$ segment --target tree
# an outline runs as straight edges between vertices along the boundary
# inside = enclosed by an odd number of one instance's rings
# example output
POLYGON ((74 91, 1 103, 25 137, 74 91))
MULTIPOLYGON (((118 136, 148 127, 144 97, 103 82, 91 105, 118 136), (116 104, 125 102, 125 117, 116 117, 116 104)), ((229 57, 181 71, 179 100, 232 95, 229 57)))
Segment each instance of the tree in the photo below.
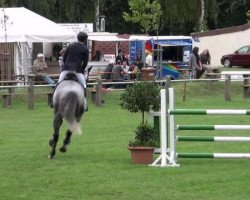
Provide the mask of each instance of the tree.
POLYGON ((147 81, 140 81, 142 82, 137 82, 130 86, 126 88, 125 92, 121 95, 120 100, 121 98, 121 102, 120 104, 122 108, 134 113, 141 112, 141 124, 146 124, 145 113, 150 111, 151 110, 158 110, 160 105, 160 90, 159 85, 156 84, 158 83, 147 81))
POLYGON ((0 0, 0 6, 3 7, 4 7, 5 3, 4 5, 5 1, 6 0, 0 0))
POLYGON ((246 12, 249 10, 250 6, 250 2, 246 0, 236 0, 238 1, 230 0, 217 0, 218 2, 219 10, 221 11, 218 16, 218 28, 222 28, 227 27, 241 25, 247 23, 247 19, 246 12))
POLYGON ((199 31, 202 32, 203 32, 204 26, 204 20, 205 8, 205 4, 204 0, 201 0, 201 12, 199 22, 199 31))
POLYGON ((113 32, 135 34, 148 32, 153 32, 163 34, 178 34, 185 35, 195 31, 208 30, 233 26, 240 25, 247 23, 249 19, 246 14, 250 8, 250 0, 194 0, 190 1, 184 0, 102 0, 46 0, 39 1, 29 0, 0 0, 1 7, 24 7, 33 11, 57 23, 95 23, 97 22, 95 11, 99 1, 99 9, 100 15, 106 15, 106 31, 113 32), (134 26, 135 23, 140 26, 134 26), (153 27, 154 25, 158 25, 158 27, 153 27))
POLYGON ((204 30, 206 30, 210 27, 207 27, 208 22, 212 22, 216 23, 217 16, 219 11, 216 0, 194 0, 190 1, 182 0, 161 0, 161 4, 165 14, 167 13, 164 17, 163 21, 165 22, 165 25, 170 33, 185 34, 189 34, 190 32, 204 30))
POLYGON ((160 21, 162 13, 161 6, 158 0, 155 0, 150 3, 150 0, 129 0, 128 3, 130 8, 128 9, 132 12, 130 13, 125 12, 124 11, 123 16, 126 21, 130 21, 133 23, 137 23, 141 26, 141 30, 147 32, 145 33, 149 33, 149 31, 156 31, 158 32, 160 25, 160 21))
POLYGON ((249 25, 250 23, 250 10, 248 10, 248 12, 246 13, 248 20, 247 18, 249 25))
POLYGON ((135 26, 130 22, 125 21, 125 20, 121 14, 121 13, 130 11, 129 10, 128 0, 103 0, 102 2, 104 3, 100 4, 100 12, 101 14, 106 16, 106 30, 110 32, 125 33, 141 33, 140 28, 139 26, 135 26))

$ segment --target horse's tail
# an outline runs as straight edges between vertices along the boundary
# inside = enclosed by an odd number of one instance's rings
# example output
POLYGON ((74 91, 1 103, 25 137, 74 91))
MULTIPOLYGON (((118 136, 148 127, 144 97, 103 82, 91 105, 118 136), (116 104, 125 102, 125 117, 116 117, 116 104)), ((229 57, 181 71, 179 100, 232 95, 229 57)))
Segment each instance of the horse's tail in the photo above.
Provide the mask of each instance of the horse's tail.
POLYGON ((76 116, 76 114, 80 108, 80 102, 79 102, 77 94, 74 92, 69 92, 67 95, 62 98, 59 109, 60 114, 63 116, 68 124, 68 126, 69 130, 76 134, 80 134, 82 133, 79 121, 77 121, 76 116))

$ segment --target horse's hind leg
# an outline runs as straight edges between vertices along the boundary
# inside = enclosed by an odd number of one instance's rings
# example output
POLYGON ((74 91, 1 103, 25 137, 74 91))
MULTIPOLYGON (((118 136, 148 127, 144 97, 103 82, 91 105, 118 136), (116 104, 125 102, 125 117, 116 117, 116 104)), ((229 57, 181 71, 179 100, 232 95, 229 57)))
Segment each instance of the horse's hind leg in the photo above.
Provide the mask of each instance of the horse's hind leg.
POLYGON ((49 140, 49 144, 51 147, 52 148, 50 153, 48 157, 52 159, 55 156, 56 152, 56 147, 59 137, 59 130, 62 123, 62 118, 61 116, 57 114, 54 119, 54 133, 52 139, 49 140))
POLYGON ((72 132, 68 129, 66 133, 66 136, 63 142, 63 144, 61 148, 60 149, 61 152, 65 153, 67 150, 67 145, 70 144, 70 140, 71 138, 72 132))

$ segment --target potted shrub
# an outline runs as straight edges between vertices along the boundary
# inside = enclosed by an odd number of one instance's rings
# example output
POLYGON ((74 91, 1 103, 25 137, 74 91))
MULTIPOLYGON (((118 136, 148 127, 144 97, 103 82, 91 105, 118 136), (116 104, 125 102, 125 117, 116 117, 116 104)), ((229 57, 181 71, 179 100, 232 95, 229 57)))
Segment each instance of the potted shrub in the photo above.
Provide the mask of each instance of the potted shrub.
POLYGON ((132 162, 136 164, 149 164, 153 162, 153 155, 155 147, 158 146, 159 140, 159 133, 146 121, 145 117, 145 113, 151 110, 159 110, 160 104, 160 88, 155 82, 144 81, 140 82, 137 82, 132 85, 127 87, 124 92, 121 96, 121 104, 120 104, 123 109, 126 109, 131 112, 141 112, 141 121, 139 125, 135 131, 135 136, 134 140, 129 142, 129 146, 128 148, 131 152, 132 162), (137 156, 141 156, 138 159, 137 156))

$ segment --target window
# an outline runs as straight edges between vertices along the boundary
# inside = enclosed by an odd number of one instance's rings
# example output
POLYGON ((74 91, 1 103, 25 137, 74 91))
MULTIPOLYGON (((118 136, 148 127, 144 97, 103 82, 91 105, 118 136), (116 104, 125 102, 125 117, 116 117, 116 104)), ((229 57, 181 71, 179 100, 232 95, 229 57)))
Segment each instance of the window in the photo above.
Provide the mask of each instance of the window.
POLYGON ((238 50, 239 55, 240 54, 243 54, 248 52, 248 46, 246 46, 241 48, 238 50))
MULTIPOLYGON (((174 62, 179 61, 183 61, 183 46, 165 46, 167 47, 163 47, 162 58, 163 61, 174 62)), ((155 60, 157 60, 157 56, 155 54, 154 59, 155 60)))

